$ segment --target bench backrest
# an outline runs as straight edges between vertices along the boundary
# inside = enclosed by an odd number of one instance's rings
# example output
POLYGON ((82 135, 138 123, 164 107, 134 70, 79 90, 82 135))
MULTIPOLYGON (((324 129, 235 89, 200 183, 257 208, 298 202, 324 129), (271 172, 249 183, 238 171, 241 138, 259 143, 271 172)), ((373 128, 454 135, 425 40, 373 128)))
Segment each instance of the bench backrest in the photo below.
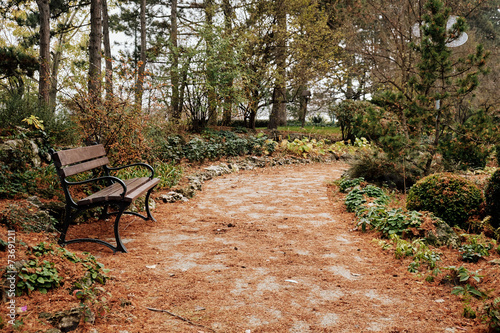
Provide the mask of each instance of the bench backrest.
POLYGON ((106 156, 106 153, 103 144, 58 151, 52 154, 52 157, 57 170, 61 178, 65 178, 76 174, 94 169, 109 164, 109 160, 106 156))

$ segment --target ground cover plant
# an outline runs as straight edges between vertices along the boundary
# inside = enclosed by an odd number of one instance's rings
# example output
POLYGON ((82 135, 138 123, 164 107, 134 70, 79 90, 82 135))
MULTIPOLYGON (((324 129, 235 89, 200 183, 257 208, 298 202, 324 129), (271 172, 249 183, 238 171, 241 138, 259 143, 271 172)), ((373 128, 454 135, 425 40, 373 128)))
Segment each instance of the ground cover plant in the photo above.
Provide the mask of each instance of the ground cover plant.
MULTIPOLYGON (((409 272, 420 275, 427 283, 436 283, 449 285, 451 294, 461 298, 463 303, 463 316, 487 324, 492 331, 498 331, 498 291, 482 285, 484 280, 489 278, 488 274, 494 274, 494 266, 482 266, 483 270, 471 270, 471 263, 485 262, 492 254, 498 254, 497 248, 498 230, 492 234, 493 238, 487 237, 483 234, 469 234, 459 227, 468 226, 467 222, 474 214, 464 217, 461 224, 456 223, 454 233, 460 234, 461 244, 454 248, 446 248, 446 256, 451 255, 455 258, 443 258, 443 248, 435 248, 425 235, 434 228, 427 218, 417 209, 427 210, 429 207, 411 205, 407 208, 393 208, 388 189, 376 191, 362 178, 353 179, 345 177, 335 182, 337 190, 343 194, 346 210, 356 215, 355 229, 365 232, 376 231, 381 238, 373 241, 385 250, 393 253, 395 259, 405 260, 409 272), (456 262, 457 257, 461 261, 454 265, 449 265, 450 262, 456 262)), ((433 201, 439 203, 444 194, 449 209, 453 209, 452 200, 467 200, 467 188, 473 193, 474 205, 468 209, 478 214, 478 207, 482 199, 477 187, 457 176, 446 174, 445 186, 430 186, 426 188, 417 183, 413 186, 418 188, 418 194, 428 198, 433 197, 433 201), (449 183, 460 182, 459 190, 454 191, 449 183)), ((407 202, 415 202, 415 193, 411 188, 407 202)), ((442 174, 428 176, 423 180, 443 178, 442 174)), ((431 216, 431 221, 439 221, 438 217, 431 216)), ((450 211, 450 216, 456 216, 450 211)))

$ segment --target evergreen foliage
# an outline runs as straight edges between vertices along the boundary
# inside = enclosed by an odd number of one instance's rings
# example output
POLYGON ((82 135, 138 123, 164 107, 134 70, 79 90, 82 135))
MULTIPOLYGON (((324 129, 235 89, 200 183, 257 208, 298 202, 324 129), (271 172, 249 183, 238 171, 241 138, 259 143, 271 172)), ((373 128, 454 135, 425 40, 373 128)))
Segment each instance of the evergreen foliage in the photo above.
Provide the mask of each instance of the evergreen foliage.
POLYGON ((485 191, 486 213, 492 216, 490 224, 496 228, 500 228, 500 168, 492 176, 488 181, 485 191))
POLYGON ((472 182, 460 176, 449 173, 438 173, 426 177, 417 182, 410 190, 407 197, 407 210, 429 211, 441 218, 451 226, 467 227, 467 221, 473 216, 479 214, 480 206, 484 200, 481 190, 472 182))
POLYGON ((380 92, 374 98, 374 103, 384 108, 390 117, 380 114, 367 118, 378 133, 377 141, 391 159, 398 160, 404 158, 422 170, 425 174, 429 174, 438 152, 442 152, 452 162, 474 167, 483 165, 486 151, 474 150, 474 156, 463 154, 464 149, 479 144, 474 139, 481 138, 483 126, 477 126, 480 124, 493 123, 491 118, 485 123, 483 118, 474 116, 481 112, 468 106, 459 105, 470 103, 472 93, 479 86, 479 75, 487 73, 486 62, 489 55, 480 44, 476 47, 476 51, 463 58, 456 57, 448 45, 468 29, 465 20, 461 18, 448 30, 447 25, 451 9, 445 6, 441 0, 428 0, 424 6, 425 12, 420 30, 421 38, 420 43, 410 42, 409 47, 418 59, 415 69, 406 69, 407 78, 397 88, 380 92), (450 140, 461 144, 451 145, 445 144, 450 140))

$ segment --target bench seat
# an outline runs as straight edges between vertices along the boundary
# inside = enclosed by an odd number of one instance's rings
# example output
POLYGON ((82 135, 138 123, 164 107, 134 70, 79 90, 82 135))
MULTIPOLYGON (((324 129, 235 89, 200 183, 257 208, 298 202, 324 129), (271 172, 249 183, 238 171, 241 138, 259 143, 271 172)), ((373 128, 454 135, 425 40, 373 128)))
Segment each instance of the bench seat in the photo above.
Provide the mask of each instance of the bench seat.
POLYGON ((121 201, 132 203, 131 202, 139 197, 158 184, 160 180, 158 178, 150 179, 147 177, 142 177, 125 180, 124 181, 127 188, 127 191, 123 197, 123 188, 120 183, 115 183, 91 195, 76 202, 78 206, 84 206, 100 202, 121 201))

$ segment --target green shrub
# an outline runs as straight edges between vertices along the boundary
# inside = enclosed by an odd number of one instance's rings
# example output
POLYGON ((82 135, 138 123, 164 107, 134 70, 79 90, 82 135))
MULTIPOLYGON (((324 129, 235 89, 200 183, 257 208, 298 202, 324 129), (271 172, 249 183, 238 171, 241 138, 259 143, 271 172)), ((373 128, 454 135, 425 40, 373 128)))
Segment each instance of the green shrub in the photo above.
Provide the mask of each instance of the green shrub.
POLYGON ((493 227, 496 228, 500 227, 500 168, 492 176, 488 181, 485 191, 486 213, 492 217, 490 222, 493 227))
POLYGON ((339 104, 331 108, 331 113, 334 115, 337 122, 341 129, 342 136, 342 140, 354 142, 356 137, 368 137, 372 139, 370 131, 367 131, 368 127, 366 123, 366 119, 365 115, 370 112, 375 112, 376 108, 371 102, 364 101, 344 100, 339 104))
POLYGON ((466 223, 469 218, 479 213, 480 206, 483 201, 483 197, 481 192, 473 183, 462 177, 449 173, 438 173, 426 177, 417 182, 410 190, 407 197, 407 208, 410 210, 429 211, 441 218, 451 226, 455 226, 466 227, 466 223))
POLYGON ((442 153, 444 163, 447 169, 451 170, 460 169, 458 170, 475 169, 483 169, 486 165, 489 156, 491 151, 487 146, 481 144, 465 135, 461 135, 447 140, 443 140, 440 149, 442 153))
POLYGON ((385 154, 374 151, 366 151, 363 153, 357 154, 352 162, 350 162, 350 167, 347 173, 350 178, 357 178, 362 177, 368 182, 387 186, 401 190, 412 186, 421 175, 421 171, 409 163, 404 165, 398 161, 390 160, 385 154))
POLYGON ((500 144, 495 146, 495 152, 497 164, 500 168, 500 144))

